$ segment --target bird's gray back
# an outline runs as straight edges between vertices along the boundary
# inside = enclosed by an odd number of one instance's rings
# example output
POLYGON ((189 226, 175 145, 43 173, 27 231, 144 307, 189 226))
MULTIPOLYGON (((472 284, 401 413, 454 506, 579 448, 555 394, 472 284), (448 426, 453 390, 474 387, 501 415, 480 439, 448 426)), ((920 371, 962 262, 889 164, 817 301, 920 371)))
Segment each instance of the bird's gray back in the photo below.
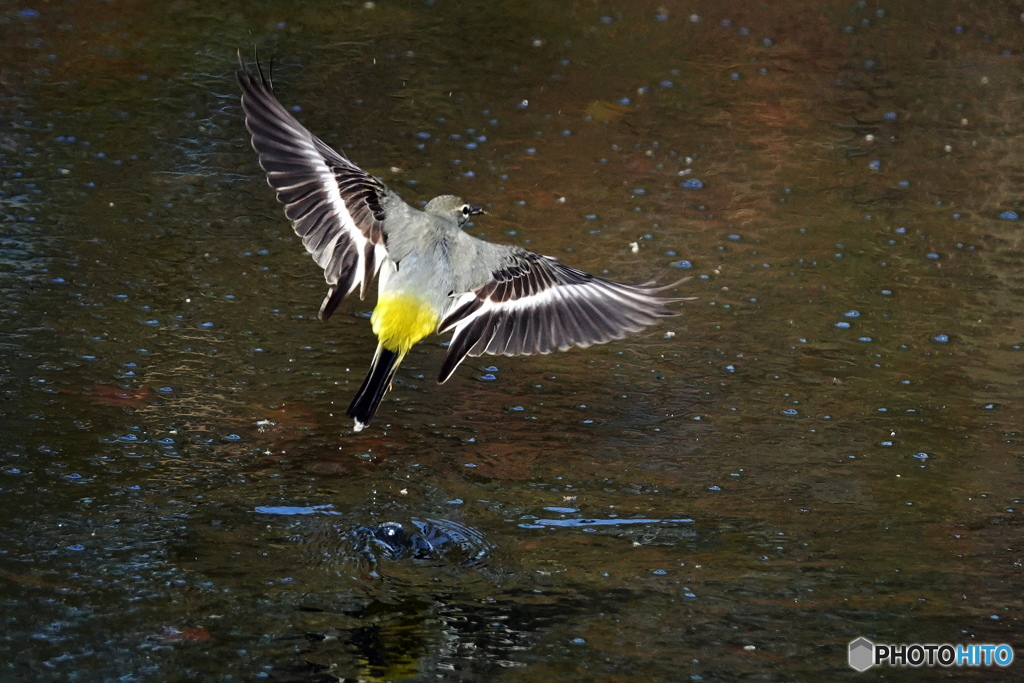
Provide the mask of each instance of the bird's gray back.
POLYGON ((475 290, 485 285, 492 279, 493 273, 500 270, 513 260, 516 253, 525 251, 518 247, 487 242, 459 230, 450 247, 452 268, 453 286, 456 295, 475 290))
POLYGON ((400 289, 427 299, 436 310, 443 311, 447 306, 453 287, 453 273, 451 247, 454 235, 461 232, 456 223, 445 218, 418 210, 402 202, 403 206, 396 206, 394 211, 389 211, 385 227, 386 241, 389 259, 394 265, 395 270, 388 278, 387 289, 400 289))
POLYGON ((521 248, 487 242, 464 232, 454 218, 418 210, 394 195, 394 201, 388 201, 385 228, 387 249, 390 260, 397 264, 397 270, 387 287, 400 287, 429 297, 441 309, 446 308, 453 297, 478 289, 490 281, 494 273, 510 263, 521 248))

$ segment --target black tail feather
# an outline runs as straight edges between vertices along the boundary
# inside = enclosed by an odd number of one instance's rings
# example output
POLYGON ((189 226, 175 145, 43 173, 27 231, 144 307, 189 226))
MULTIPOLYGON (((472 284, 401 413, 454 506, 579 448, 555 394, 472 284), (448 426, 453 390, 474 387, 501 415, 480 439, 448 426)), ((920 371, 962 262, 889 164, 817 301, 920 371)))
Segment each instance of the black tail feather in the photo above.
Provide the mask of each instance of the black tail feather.
POLYGON ((359 431, 370 423, 382 399, 387 391, 404 354, 400 354, 379 346, 369 370, 347 411, 347 415, 355 420, 355 430, 359 431))

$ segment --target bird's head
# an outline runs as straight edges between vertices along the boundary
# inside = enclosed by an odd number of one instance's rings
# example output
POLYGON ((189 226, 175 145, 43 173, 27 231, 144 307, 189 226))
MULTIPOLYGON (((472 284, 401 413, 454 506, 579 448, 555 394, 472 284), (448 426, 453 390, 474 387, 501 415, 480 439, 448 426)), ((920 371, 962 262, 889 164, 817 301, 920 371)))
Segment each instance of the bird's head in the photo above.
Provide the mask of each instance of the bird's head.
POLYGON ((473 216, 487 214, 483 207, 474 207, 465 202, 459 197, 452 195, 441 195, 430 200, 423 209, 429 213, 447 218, 456 222, 461 227, 473 216))

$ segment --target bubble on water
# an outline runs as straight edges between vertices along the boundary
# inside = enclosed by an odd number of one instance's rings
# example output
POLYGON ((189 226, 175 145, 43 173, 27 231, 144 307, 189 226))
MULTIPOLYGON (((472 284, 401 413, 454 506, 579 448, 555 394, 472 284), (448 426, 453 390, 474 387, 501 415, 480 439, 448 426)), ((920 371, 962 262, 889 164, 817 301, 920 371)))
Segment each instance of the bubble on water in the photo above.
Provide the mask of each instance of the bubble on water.
POLYGON ((999 218, 1003 220, 1010 221, 1014 221, 1018 220, 1018 214, 1013 211, 1006 211, 999 214, 999 218))

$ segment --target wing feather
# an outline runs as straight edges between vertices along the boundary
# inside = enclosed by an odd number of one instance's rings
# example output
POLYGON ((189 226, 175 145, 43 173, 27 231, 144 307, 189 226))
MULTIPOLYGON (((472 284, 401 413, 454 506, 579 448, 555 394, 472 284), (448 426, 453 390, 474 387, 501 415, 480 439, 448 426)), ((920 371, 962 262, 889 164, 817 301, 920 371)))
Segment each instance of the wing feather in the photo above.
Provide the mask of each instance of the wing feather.
POLYGON ((454 298, 438 327, 438 332, 454 331, 438 381, 445 382, 466 356, 544 354, 573 347, 584 347, 623 338, 652 324, 662 317, 674 315, 668 304, 685 299, 658 296, 666 287, 624 284, 601 278, 561 264, 554 259, 517 248, 510 248, 488 280, 470 292, 454 298))
POLYGON ((316 263, 323 268, 329 291, 321 307, 320 317, 326 320, 344 296, 358 288, 363 299, 386 255, 385 207, 388 191, 384 185, 325 144, 298 122, 276 99, 270 82, 258 64, 251 68, 240 60, 241 67, 237 74, 242 91, 241 101, 246 125, 270 186, 274 188, 288 218, 316 263))

